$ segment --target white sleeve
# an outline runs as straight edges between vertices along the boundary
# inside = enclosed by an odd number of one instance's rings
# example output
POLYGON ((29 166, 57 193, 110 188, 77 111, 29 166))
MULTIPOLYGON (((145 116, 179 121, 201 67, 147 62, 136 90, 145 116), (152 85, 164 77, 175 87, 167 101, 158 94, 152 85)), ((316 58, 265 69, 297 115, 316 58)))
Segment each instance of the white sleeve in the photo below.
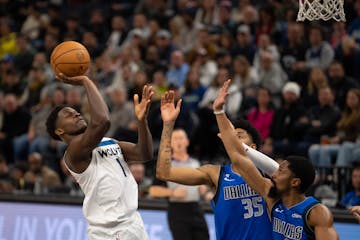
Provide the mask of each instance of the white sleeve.
POLYGON ((278 169, 279 165, 276 161, 262 153, 250 147, 244 143, 242 143, 244 148, 248 155, 251 160, 253 161, 257 168, 258 168, 265 173, 270 176, 278 169))

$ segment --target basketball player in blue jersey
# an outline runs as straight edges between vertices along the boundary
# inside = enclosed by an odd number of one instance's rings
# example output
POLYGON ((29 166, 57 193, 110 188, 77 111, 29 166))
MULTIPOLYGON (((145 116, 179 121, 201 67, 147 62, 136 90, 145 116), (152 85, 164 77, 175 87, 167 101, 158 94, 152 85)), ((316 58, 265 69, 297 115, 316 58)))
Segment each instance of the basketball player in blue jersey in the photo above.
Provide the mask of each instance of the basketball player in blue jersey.
POLYGON ((85 88, 90 109, 90 121, 88 125, 81 115, 73 108, 62 106, 56 107, 49 116, 47 120, 47 130, 54 139, 64 141, 68 146, 63 158, 66 166, 79 184, 85 195, 83 206, 83 212, 88 224, 88 240, 116 239, 127 240, 141 240, 148 239, 141 217, 137 211, 138 205, 138 193, 137 184, 128 167, 127 162, 138 161, 144 161, 152 159, 153 151, 152 138, 147 123, 146 117, 153 92, 151 87, 144 86, 140 103, 138 95, 134 95, 135 114, 138 120, 138 143, 119 142, 114 139, 104 137, 109 127, 109 114, 107 106, 94 83, 87 76, 67 77, 61 74, 58 79, 66 84, 81 85, 85 88))
MULTIPOLYGON (((338 236, 333 225, 333 216, 329 209, 312 197, 306 197, 305 192, 309 186, 313 183, 315 175, 315 171, 310 161, 302 157, 294 156, 287 157, 280 165, 278 170, 273 173, 271 179, 263 178, 251 160, 247 155, 247 151, 243 147, 241 140, 237 136, 226 115, 222 110, 225 104, 229 84, 231 80, 227 80, 220 90, 216 99, 213 104, 213 108, 226 150, 232 161, 233 170, 243 176, 250 187, 263 196, 266 201, 272 223, 272 240, 286 240, 290 239, 297 240, 317 239, 336 240, 338 236)), ((254 227, 256 234, 259 230, 254 227)))
MULTIPOLYGON (((180 111, 181 100, 180 99, 174 107, 174 92, 170 91, 164 94, 161 99, 161 114, 163 122, 163 128, 158 156, 156 174, 157 178, 164 181, 170 181, 186 185, 200 185, 205 184, 209 186, 215 194, 215 196, 212 201, 212 206, 214 211, 217 240, 266 240, 271 239, 271 225, 263 198, 249 187, 241 176, 233 172, 232 164, 228 164, 224 166, 207 164, 195 169, 190 167, 172 167, 171 156, 171 137, 175 123, 180 111)), ((237 136, 248 145, 255 148, 259 141, 260 137, 257 131, 248 124, 241 128, 236 128, 237 136)))

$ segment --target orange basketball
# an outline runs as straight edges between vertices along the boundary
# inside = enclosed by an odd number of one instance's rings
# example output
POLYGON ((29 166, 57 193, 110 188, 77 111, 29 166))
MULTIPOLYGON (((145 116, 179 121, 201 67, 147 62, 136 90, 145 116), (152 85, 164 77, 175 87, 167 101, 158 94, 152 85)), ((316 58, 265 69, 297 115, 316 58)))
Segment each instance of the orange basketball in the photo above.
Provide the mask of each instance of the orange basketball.
POLYGON ((89 67, 90 61, 90 57, 89 53, 85 47, 81 44, 75 41, 65 41, 55 47, 51 54, 50 63, 52 68, 56 74, 62 73, 65 75, 70 77, 84 75, 89 67))

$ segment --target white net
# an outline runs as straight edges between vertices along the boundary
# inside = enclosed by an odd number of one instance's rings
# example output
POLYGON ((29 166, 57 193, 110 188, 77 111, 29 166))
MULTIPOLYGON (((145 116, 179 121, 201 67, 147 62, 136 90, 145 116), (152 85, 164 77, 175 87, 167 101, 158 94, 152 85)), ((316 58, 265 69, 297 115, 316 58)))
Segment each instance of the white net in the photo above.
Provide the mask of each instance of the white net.
POLYGON ((344 4, 344 0, 299 0, 299 9, 297 17, 297 21, 303 21, 307 19, 311 21, 316 20, 323 20, 327 21, 328 20, 333 19, 337 21, 345 21, 345 15, 343 6, 344 4))

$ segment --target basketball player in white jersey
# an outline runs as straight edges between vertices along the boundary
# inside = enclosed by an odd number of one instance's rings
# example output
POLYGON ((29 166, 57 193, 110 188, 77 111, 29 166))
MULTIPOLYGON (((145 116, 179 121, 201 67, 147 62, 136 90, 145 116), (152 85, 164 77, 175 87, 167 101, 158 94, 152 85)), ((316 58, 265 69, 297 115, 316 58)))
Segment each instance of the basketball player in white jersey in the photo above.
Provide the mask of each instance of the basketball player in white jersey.
POLYGON ((126 162, 151 160, 153 155, 152 137, 147 124, 147 114, 153 92, 152 87, 144 86, 140 103, 138 94, 134 95, 135 114, 138 120, 138 143, 120 142, 113 139, 104 137, 109 127, 109 112, 107 106, 94 83, 87 76, 67 77, 61 74, 58 78, 62 82, 74 85, 82 85, 86 91, 90 109, 90 121, 88 125, 80 114, 72 108, 64 106, 59 106, 54 109, 47 119, 47 130, 52 138, 64 141, 68 146, 63 158, 66 166, 79 184, 85 195, 83 206, 83 212, 88 224, 88 240, 131 240, 141 240, 148 239, 141 217, 137 211, 138 205, 138 192, 137 185, 130 171, 126 162))

